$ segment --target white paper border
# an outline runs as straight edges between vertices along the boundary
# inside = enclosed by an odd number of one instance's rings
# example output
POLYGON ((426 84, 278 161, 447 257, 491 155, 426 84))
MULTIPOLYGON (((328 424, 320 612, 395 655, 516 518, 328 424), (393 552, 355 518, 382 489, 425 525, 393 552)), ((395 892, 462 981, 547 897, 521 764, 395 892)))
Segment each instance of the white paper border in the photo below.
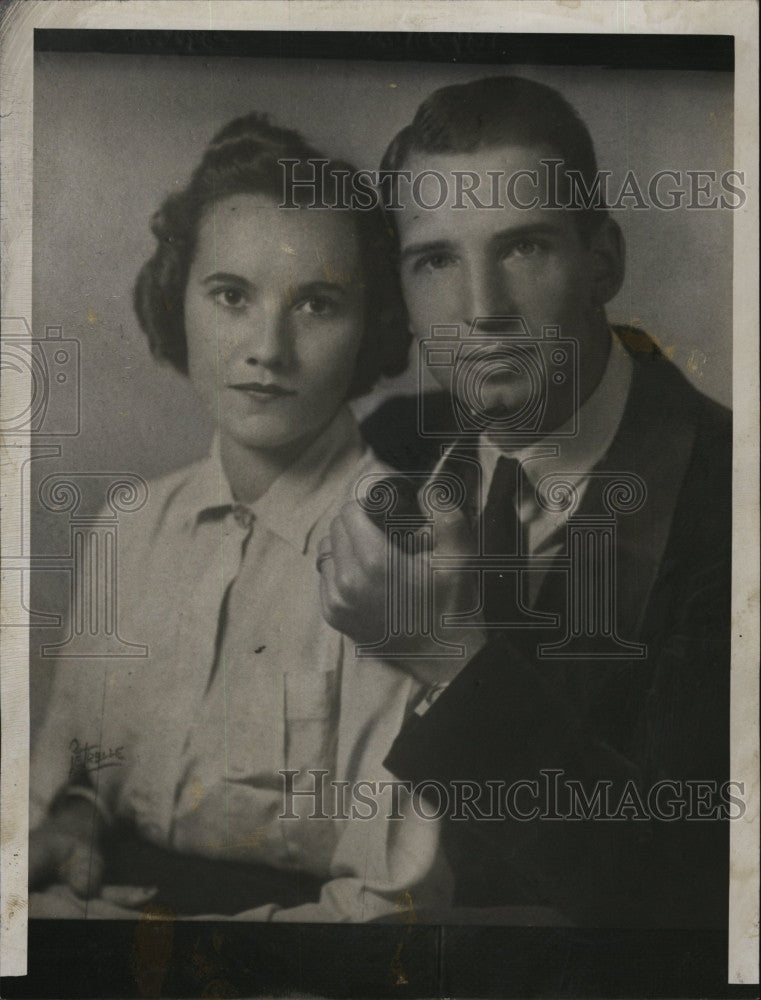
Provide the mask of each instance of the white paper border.
MULTIPOLYGON (((3 316, 31 318, 33 28, 252 30, 468 31, 651 34, 730 34, 735 36, 735 165, 744 171, 748 200, 734 215, 733 376, 734 419, 731 778, 745 783, 746 815, 731 824, 731 854, 728 983, 758 983, 759 782, 758 777, 759 524, 758 243, 758 5, 751 0, 469 0, 144 0, 15 0, 0 13, 0 145, 0 201, 3 316)), ((0 702, 2 710, 0 809, 0 975, 26 974, 29 707, 28 694, 28 640, 24 628, 13 628, 0 635, 0 702)), ((28 511, 21 508, 21 490, 28 486, 18 475, 5 477, 0 489, 3 549, 28 526, 28 511)), ((4 384, 1 404, 6 412, 17 413, 20 400, 29 399, 30 385, 20 377, 4 384)), ((15 469, 28 458, 28 444, 2 448, 2 459, 15 469)), ((4 613, 18 596, 18 578, 0 577, 4 613)))

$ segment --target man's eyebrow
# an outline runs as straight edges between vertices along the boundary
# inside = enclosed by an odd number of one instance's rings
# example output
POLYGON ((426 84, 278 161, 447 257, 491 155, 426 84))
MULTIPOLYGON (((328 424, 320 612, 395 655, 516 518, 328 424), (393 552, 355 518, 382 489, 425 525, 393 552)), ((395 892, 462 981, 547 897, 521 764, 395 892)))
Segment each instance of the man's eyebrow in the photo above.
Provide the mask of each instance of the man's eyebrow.
POLYGON ((535 222, 517 226, 511 226, 504 230, 494 233, 491 238, 495 242, 508 242, 526 238, 532 236, 544 236, 557 235, 561 229, 559 225, 551 223, 535 222))
MULTIPOLYGON (((493 242, 501 243, 533 236, 542 236, 557 235, 561 228, 556 223, 533 222, 522 225, 509 227, 504 230, 491 234, 489 239, 493 242)), ((434 240, 432 241, 411 244, 403 249, 400 255, 401 260, 427 253, 436 253, 451 252, 454 246, 454 242, 447 240, 434 240)))
POLYGON ((432 241, 412 244, 403 249, 400 256, 402 260, 425 253, 444 252, 452 249, 452 243, 445 240, 432 241))

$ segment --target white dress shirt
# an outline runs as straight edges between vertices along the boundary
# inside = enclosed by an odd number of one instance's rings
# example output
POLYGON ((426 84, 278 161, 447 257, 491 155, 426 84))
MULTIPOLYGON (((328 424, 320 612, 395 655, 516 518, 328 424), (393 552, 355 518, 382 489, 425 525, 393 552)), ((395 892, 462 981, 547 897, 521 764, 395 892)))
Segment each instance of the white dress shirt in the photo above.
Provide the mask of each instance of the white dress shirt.
MULTIPOLYGON (((575 434, 568 434, 573 427, 573 418, 552 434, 531 444, 512 449, 491 443, 487 433, 482 434, 479 443, 479 460, 482 478, 481 502, 484 507, 497 462, 501 454, 519 459, 525 479, 524 486, 514 500, 519 518, 524 526, 528 555, 550 556, 560 549, 559 534, 574 508, 568 508, 561 511, 549 510, 537 501, 536 488, 544 477, 569 472, 573 477, 578 500, 576 506, 581 502, 589 482, 589 474, 607 453, 619 428, 628 396, 633 370, 631 358, 616 335, 612 334, 608 362, 598 385, 576 414, 577 429, 575 434)), ((530 572, 530 596, 533 604, 542 578, 541 572, 530 572)))
MULTIPOLYGON (((484 510, 497 463, 501 455, 519 459, 525 482, 514 500, 518 516, 523 525, 527 556, 551 557, 561 549, 560 535, 573 509, 548 510, 537 501, 536 488, 547 475, 567 473, 572 475, 577 497, 576 507, 580 503, 589 484, 589 474, 608 451, 621 423, 629 392, 633 371, 633 362, 617 336, 611 330, 611 347, 605 370, 595 389, 576 414, 577 430, 571 435, 574 417, 552 434, 515 448, 493 443, 486 432, 481 434, 478 444, 478 464, 480 471, 473 508, 484 510)), ((465 653, 461 658, 435 663, 411 664, 409 670, 428 681, 426 693, 416 707, 416 714, 422 715, 485 642, 485 636, 478 628, 452 628, 441 636, 464 645, 465 653), (435 682, 427 680, 436 673, 435 682)), ((546 570, 546 564, 538 563, 524 574, 523 595, 529 605, 535 604, 546 570)), ((445 451, 431 476, 432 480, 448 466, 451 456, 463 450, 461 439, 445 451)))

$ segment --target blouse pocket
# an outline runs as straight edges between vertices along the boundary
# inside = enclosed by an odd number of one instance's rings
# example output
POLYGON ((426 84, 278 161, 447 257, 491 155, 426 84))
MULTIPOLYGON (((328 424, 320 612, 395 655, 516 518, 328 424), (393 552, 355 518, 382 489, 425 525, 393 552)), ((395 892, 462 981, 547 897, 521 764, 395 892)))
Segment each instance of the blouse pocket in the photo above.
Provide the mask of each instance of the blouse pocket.
POLYGON ((340 712, 338 670, 326 671, 299 671, 287 672, 284 676, 285 755, 287 769, 305 771, 316 769, 334 771, 335 763, 337 728, 340 712))

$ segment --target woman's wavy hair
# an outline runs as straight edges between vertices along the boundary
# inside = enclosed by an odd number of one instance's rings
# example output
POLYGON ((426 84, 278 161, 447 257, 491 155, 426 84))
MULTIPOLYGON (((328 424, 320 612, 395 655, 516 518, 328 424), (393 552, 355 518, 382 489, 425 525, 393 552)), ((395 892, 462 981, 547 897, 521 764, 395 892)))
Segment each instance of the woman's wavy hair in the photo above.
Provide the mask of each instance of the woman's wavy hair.
MULTIPOLYGON (((188 371, 187 347, 184 323, 184 298, 201 218, 209 205, 231 195, 250 193, 269 195, 281 205, 284 200, 285 172, 280 160, 298 161, 291 176, 314 183, 292 185, 287 196, 299 206, 295 210, 332 211, 331 207, 309 208, 313 204, 330 206, 340 204, 343 181, 351 192, 354 167, 340 160, 330 160, 309 145, 299 133, 270 124, 266 115, 255 112, 227 123, 212 139, 185 189, 168 197, 151 219, 151 229, 158 242, 154 253, 139 272, 133 295, 134 309, 155 358, 168 363, 185 375, 188 371), (309 160, 325 164, 322 169, 309 160)), ((395 265, 393 239, 380 209, 376 207, 368 209, 344 209, 353 220, 359 243, 364 285, 364 332, 347 400, 367 393, 381 376, 399 375, 406 368, 411 338, 395 265)))

